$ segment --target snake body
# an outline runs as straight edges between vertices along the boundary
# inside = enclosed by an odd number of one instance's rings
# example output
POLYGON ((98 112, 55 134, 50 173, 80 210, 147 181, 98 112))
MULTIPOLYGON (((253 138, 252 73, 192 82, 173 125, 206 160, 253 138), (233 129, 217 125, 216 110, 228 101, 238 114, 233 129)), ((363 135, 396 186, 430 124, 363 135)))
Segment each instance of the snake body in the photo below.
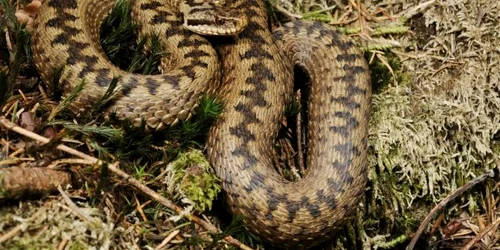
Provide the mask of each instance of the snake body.
MULTIPOLYGON (((112 0, 47 0, 43 6, 35 28, 33 44, 36 64, 44 80, 49 82, 52 76, 51 69, 65 65, 61 81, 66 93, 70 91, 80 79, 84 78, 87 83, 75 106, 76 110, 84 110, 103 94, 114 76, 119 76, 119 89, 112 107, 122 117, 128 117, 139 122, 142 117, 150 127, 169 125, 179 119, 187 118, 196 104, 197 96, 204 91, 217 92, 226 105, 220 118, 211 129, 207 145, 209 159, 222 181, 230 211, 242 215, 247 228, 264 240, 282 248, 304 248, 329 237, 353 211, 362 196, 367 178, 367 127, 371 94, 368 69, 362 53, 350 42, 325 24, 295 20, 272 33, 267 29, 267 17, 264 0, 235 0, 228 3, 234 9, 242 10, 248 18, 248 25, 241 33, 215 46, 221 62, 222 80, 218 86, 219 66, 216 53, 206 40, 186 30, 174 7, 178 3, 173 0, 165 4, 155 1, 134 1, 134 17, 142 20, 141 33, 151 32, 149 26, 166 35, 165 48, 171 53, 169 66, 162 75, 150 76, 135 75, 121 71, 107 61, 98 43, 99 25, 114 4, 112 0), (308 144, 306 162, 309 171, 299 182, 291 182, 284 179, 272 169, 273 144, 287 103, 292 93, 293 66, 302 67, 310 79, 310 94, 308 104, 308 144)), ((197 0, 189 0, 188 3, 196 4, 197 0)))
MULTIPOLYGON (((113 96, 114 102, 109 111, 115 111, 120 118, 130 118, 137 126, 144 119, 149 127, 156 128, 172 124, 177 121, 189 118, 201 93, 215 90, 219 81, 219 64, 215 50, 206 39, 194 34, 183 27, 183 21, 167 4, 143 0, 133 1, 132 15, 139 28, 141 35, 163 34, 160 37, 163 51, 172 52, 167 63, 163 63, 163 75, 135 75, 119 69, 108 60, 99 42, 100 34, 100 26, 115 4, 115 0, 47 0, 43 4, 35 21, 32 44, 35 64, 44 82, 51 82, 56 69, 64 67, 59 83, 66 97, 84 79, 85 88, 71 104, 75 112, 85 112, 101 97, 105 94, 114 77, 118 77, 117 90, 113 96)), ((175 0, 170 0, 169 4, 176 4, 175 0)))

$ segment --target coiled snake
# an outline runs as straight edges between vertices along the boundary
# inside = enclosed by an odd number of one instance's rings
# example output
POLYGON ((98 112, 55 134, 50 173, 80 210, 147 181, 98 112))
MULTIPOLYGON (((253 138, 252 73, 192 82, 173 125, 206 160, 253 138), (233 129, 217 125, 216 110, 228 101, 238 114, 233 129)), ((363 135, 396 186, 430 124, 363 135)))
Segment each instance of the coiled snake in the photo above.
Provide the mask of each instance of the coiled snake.
POLYGON ((371 92, 367 65, 360 51, 348 40, 326 25, 314 22, 296 21, 286 24, 272 34, 268 30, 264 0, 234 0, 227 3, 233 10, 240 10, 248 19, 224 19, 223 15, 214 19, 215 23, 228 25, 228 32, 240 33, 239 25, 248 24, 242 32, 216 46, 217 53, 207 40, 189 31, 186 27, 210 32, 205 20, 183 19, 180 13, 201 12, 203 5, 213 0, 186 0, 179 4, 179 0, 132 0, 134 20, 139 24, 141 34, 164 34, 162 41, 164 50, 169 52, 168 60, 163 60, 163 75, 136 75, 122 71, 108 61, 98 42, 100 25, 114 5, 114 0, 46 0, 36 21, 32 42, 36 66, 45 82, 50 82, 55 68, 64 66, 60 84, 66 95, 84 78, 85 87, 72 106, 78 112, 83 112, 105 93, 113 78, 119 77, 118 90, 113 97, 113 104, 109 111, 115 111, 119 117, 128 118, 138 124, 143 118, 149 127, 160 128, 189 117, 201 92, 217 93, 225 103, 225 111, 210 131, 207 144, 209 160, 222 180, 230 211, 243 216, 247 228, 272 244, 287 248, 302 248, 329 237, 353 211, 362 196, 367 178, 367 126, 371 92), (271 169, 273 144, 282 119, 285 106, 292 94, 294 65, 303 68, 310 78, 310 95, 308 101, 308 137, 307 160, 308 172, 299 182, 289 182, 271 169), (222 71, 222 81, 218 80, 222 71))

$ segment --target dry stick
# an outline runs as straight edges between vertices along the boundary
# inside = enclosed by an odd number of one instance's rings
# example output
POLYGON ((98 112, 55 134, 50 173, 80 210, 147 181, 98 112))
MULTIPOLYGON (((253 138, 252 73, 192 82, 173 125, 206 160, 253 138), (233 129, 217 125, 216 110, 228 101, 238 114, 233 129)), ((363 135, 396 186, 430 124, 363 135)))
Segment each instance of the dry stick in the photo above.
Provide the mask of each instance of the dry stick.
POLYGON ((430 221, 437 212, 447 205, 447 203, 463 193, 477 184, 483 181, 488 177, 494 177, 494 173, 493 168, 484 174, 474 179, 467 183, 463 186, 456 190, 451 193, 438 204, 433 208, 420 225, 416 233, 413 237, 410 243, 405 250, 412 250, 414 247, 420 236, 423 232, 430 221))
POLYGON ((157 250, 161 249, 167 245, 174 237, 178 235, 180 231, 178 230, 176 230, 172 232, 161 242, 161 244, 156 247, 155 250, 157 250))
POLYGON ((60 185, 57 188, 66 204, 69 211, 74 213, 74 215, 75 215, 81 219, 93 223, 97 223, 97 219, 95 219, 92 217, 91 217, 86 213, 81 210, 71 199, 68 194, 64 191, 60 185))
POLYGON ((299 15, 292 13, 284 8, 280 6, 277 4, 274 5, 275 9, 292 19, 302 19, 302 15, 299 15))
MULTIPOLYGON (((39 141, 43 143, 49 143, 50 139, 39 135, 35 133, 18 126, 2 116, 1 118, 0 116, 0 125, 19 134, 23 135, 32 139, 39 141)), ((93 161, 97 163, 99 160, 95 158, 74 149, 66 146, 64 145, 58 145, 56 148, 60 150, 86 160, 93 161)))
POLYGON ((460 249, 463 250, 467 250, 471 249, 474 245, 476 243, 481 239, 483 238, 485 234, 492 230, 492 229, 497 227, 500 223, 500 218, 498 218, 495 222, 487 226, 462 248, 460 249))
POLYGON ((428 8, 437 2, 437 0, 430 0, 413 7, 399 14, 398 15, 398 16, 402 16, 407 19, 409 19, 414 16, 420 13, 424 10, 428 8))
POLYGON ((94 161, 91 161, 83 159, 67 158, 69 159, 62 159, 56 160, 50 163, 46 168, 51 169, 57 169, 58 167, 58 166, 67 164, 84 165, 94 165, 94 161))
MULTIPOLYGON (((179 214, 183 212, 182 208, 141 183, 117 167, 120 163, 116 162, 107 166, 110 171, 121 177, 130 184, 155 200, 161 204, 175 211, 179 214)), ((50 139, 29 131, 23 128, 18 126, 2 116, 0 119, 0 125, 10 130, 35 140, 45 143, 50 142, 50 139)), ((59 145, 55 148, 86 160, 92 161, 96 164, 100 165, 104 164, 101 160, 71 148, 64 145, 59 145)), ((215 234, 220 232, 216 227, 194 215, 184 215, 189 220, 201 226, 211 233, 215 234)), ((250 250, 252 249, 230 236, 225 236, 225 241, 232 245, 244 250, 250 250)))
POLYGON ((302 116, 303 112, 306 112, 302 109, 301 100, 301 92, 299 89, 296 94, 296 100, 299 106, 298 107, 299 112, 298 113, 296 117, 296 124, 297 128, 296 130, 297 144, 297 148, 299 167, 299 172, 301 176, 304 176, 305 172, 304 154, 302 144, 302 120, 302 116))

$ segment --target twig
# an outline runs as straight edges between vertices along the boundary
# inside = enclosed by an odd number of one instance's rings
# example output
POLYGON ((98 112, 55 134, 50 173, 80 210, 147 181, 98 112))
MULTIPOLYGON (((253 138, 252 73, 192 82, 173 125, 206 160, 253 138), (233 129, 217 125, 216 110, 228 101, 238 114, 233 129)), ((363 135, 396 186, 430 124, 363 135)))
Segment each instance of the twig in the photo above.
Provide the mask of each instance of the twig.
POLYGON ((452 200, 474 186, 483 181, 488 177, 494 177, 495 174, 493 168, 484 174, 474 179, 467 183, 463 186, 456 190, 451 193, 438 204, 433 208, 420 225, 417 231, 413 237, 410 243, 405 250, 412 250, 414 247, 420 236, 423 232, 434 215, 444 207, 452 200))
POLYGON ((302 17, 302 15, 300 15, 292 13, 278 5, 277 3, 276 5, 273 6, 277 9, 275 10, 277 10, 292 19, 301 19, 302 17))
POLYGON ((497 227, 500 223, 500 218, 496 218, 498 219, 493 223, 484 228, 481 232, 480 232, 470 241, 462 248, 460 249, 463 250, 468 250, 472 248, 478 241, 484 237, 484 235, 493 229, 497 227))
POLYGON ((145 214, 143 209, 141 209, 152 201, 147 201, 145 204, 141 204, 136 195, 134 193, 134 198, 136 205, 136 209, 139 213, 143 220, 143 221, 147 221, 147 216, 145 214))
POLYGON ((162 249, 165 246, 176 236, 178 235, 180 231, 179 230, 175 230, 169 234, 155 249, 156 250, 162 249))
POLYGON ((432 5, 437 1, 435 0, 432 0, 425 2, 418 5, 399 14, 398 16, 401 16, 407 19, 408 19, 420 13, 432 5))
POLYGON ((58 186, 57 188, 66 204, 71 212, 72 212, 78 217, 92 223, 96 223, 98 221, 97 220, 91 217, 80 209, 71 199, 68 195, 61 187, 62 186, 58 186))
MULTIPOLYGON (((17 133, 38 141, 44 143, 49 143, 50 139, 39 135, 35 133, 18 126, 15 124, 11 122, 6 118, 2 116, 1 118, 0 116, 0 125, 8 129, 17 133)), ((58 145, 56 148, 60 150, 86 160, 93 161, 97 163, 99 160, 95 158, 85 154, 72 148, 68 147, 64 145, 58 145)))
POLYGON ((284 139, 280 140, 280 145, 282 145, 283 150, 282 160, 284 166, 285 164, 285 167, 287 163, 290 170, 290 174, 297 180, 301 180, 301 175, 299 174, 299 170, 297 170, 297 166, 296 168, 297 163, 294 159, 296 155, 296 153, 290 141, 291 140, 284 139))
POLYGON ((299 106, 298 108, 299 112, 297 113, 296 120, 297 118, 296 122, 297 130, 296 128, 297 146, 298 162, 299 172, 301 176, 304 176, 305 172, 305 168, 304 155, 302 144, 302 119, 302 115, 304 111, 302 110, 301 99, 301 92, 302 91, 298 90, 295 97, 297 102, 299 106))
POLYGON ((56 160, 50 163, 47 167, 47 169, 54 169, 58 168, 59 165, 68 164, 87 165, 94 165, 94 163, 96 162, 83 159, 80 159, 69 158, 65 159, 62 159, 56 160))
POLYGON ((9 33, 7 28, 6 28, 3 30, 5 34, 5 39, 7 47, 9 54, 9 60, 11 64, 12 62, 13 64, 15 55, 14 51, 10 38, 9 33))
MULTIPOLYGON (((115 162, 115 163, 107 165, 108 169, 116 175, 121 177, 131 185, 161 204, 175 211, 179 214, 184 210, 172 202, 130 176, 119 168, 119 162, 115 162)), ((0 125, 12 131, 38 141, 45 143, 50 142, 50 139, 24 129, 11 122, 2 116, 0 119, 0 125)), ((101 160, 64 145, 58 145, 56 148, 60 150, 83 159, 91 161, 98 165, 106 164, 101 161, 101 160)), ((194 215, 186 215, 185 218, 201 226, 211 233, 216 234, 221 232, 214 226, 194 215)), ((227 236, 223 239, 230 244, 244 250, 251 250, 251 248, 230 236, 227 236)))
POLYGON ((57 250, 64 250, 65 246, 68 244, 69 240, 67 239, 63 239, 58 245, 57 250))

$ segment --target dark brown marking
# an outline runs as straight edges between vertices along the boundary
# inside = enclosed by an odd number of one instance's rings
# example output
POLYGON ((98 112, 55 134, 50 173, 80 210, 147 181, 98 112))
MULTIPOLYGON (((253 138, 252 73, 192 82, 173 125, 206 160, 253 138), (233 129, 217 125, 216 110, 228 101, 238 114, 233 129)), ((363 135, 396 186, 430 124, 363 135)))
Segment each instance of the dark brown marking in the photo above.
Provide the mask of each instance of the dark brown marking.
POLYGON ((331 178, 328 178, 327 181, 331 193, 342 193, 344 192, 343 185, 342 181, 338 182, 337 182, 331 178))
POLYGON ((112 79, 110 76, 110 70, 106 68, 101 69, 95 70, 96 74, 95 83, 100 86, 107 86, 111 83, 112 79))
POLYGON ((357 128, 359 126, 359 122, 354 118, 350 112, 334 112, 333 116, 344 119, 346 121, 346 125, 339 126, 335 125, 330 126, 330 129, 332 132, 340 134, 342 137, 346 138, 350 136, 353 129, 357 128))
MULTIPOLYGON (((81 78, 85 77, 88 73, 90 73, 94 71, 94 67, 97 62, 98 62, 99 58, 96 56, 95 55, 91 56, 87 56, 79 57, 79 55, 75 55, 76 59, 74 60, 77 62, 83 62, 85 65, 79 73, 78 77, 81 78)), ((68 57, 68 61, 72 61, 72 59, 68 57)))
POLYGON ((330 99, 330 102, 334 102, 339 103, 346 106, 351 109, 359 109, 361 106, 361 104, 352 100, 351 98, 347 97, 333 97, 333 95, 330 99))
POLYGON ((64 26, 66 21, 75 21, 79 18, 71 14, 65 13, 64 12, 58 15, 58 16, 48 20, 45 24, 49 27, 60 27, 64 26))
POLYGON ((251 49, 248 50, 242 55, 241 56, 242 59, 259 58, 259 60, 263 60, 261 59, 266 58, 272 60, 274 59, 273 55, 266 50, 262 49, 259 45, 255 44, 253 44, 251 49))
POLYGON ((260 36, 262 40, 262 38, 261 35, 255 33, 258 33, 255 31, 264 30, 265 30, 265 27, 262 26, 258 23, 254 21, 249 21, 249 22, 244 32, 240 33, 239 37, 243 39, 249 39, 253 41, 260 36))
POLYGON ((341 143, 334 145, 334 147, 335 151, 340 153, 342 155, 346 156, 346 158, 352 158, 352 155, 356 155, 357 156, 361 155, 361 153, 358 148, 357 146, 350 142, 345 142, 347 143, 341 143))
POLYGON ((168 16, 157 14, 155 15, 154 15, 152 19, 151 19, 149 23, 154 25, 155 24, 160 24, 167 23, 168 20, 167 17, 168 16))
POLYGON ((264 186, 263 188, 266 190, 267 194, 267 199, 268 197, 267 203, 269 211, 271 212, 275 211, 280 203, 284 203, 285 204, 290 203, 286 194, 281 195, 276 193, 272 187, 268 187, 264 186))
POLYGON ((78 34, 82 33, 82 30, 74 27, 67 26, 63 26, 62 29, 64 30, 64 34, 68 36, 68 37, 72 37, 78 34))
POLYGON ((124 96, 128 96, 131 91, 132 90, 138 86, 138 79, 134 76, 127 80, 129 81, 123 83, 122 86, 121 92, 124 96))
POLYGON ((337 170, 339 171, 337 172, 342 172, 348 170, 349 166, 351 166, 352 161, 351 156, 348 152, 342 152, 336 151, 334 152, 344 153, 348 154, 349 158, 347 159, 343 159, 346 160, 342 162, 338 161, 334 161, 332 164, 333 168, 337 170))
POLYGON ((343 137, 348 137, 349 135, 350 130, 349 129, 347 126, 331 126, 330 129, 333 132, 339 134, 343 137))
POLYGON ((208 25, 212 25, 213 23, 214 22, 210 20, 200 19, 191 19, 187 21, 187 24, 191 26, 208 25))
MULTIPOLYGON (((67 62, 68 64, 73 65, 77 63, 81 60, 81 54, 84 49, 90 46, 90 44, 86 43, 75 42, 71 42, 71 45, 73 46, 69 46, 67 51, 69 55, 67 62)), ((91 63, 97 63, 97 58, 93 58, 95 59, 91 59, 91 63)))
POLYGON ((304 23, 302 22, 294 22, 292 27, 292 31, 294 35, 298 35, 302 30, 302 27, 304 23))
POLYGON ((252 177, 248 185, 249 186, 244 187, 248 192, 252 192, 253 190, 261 188, 263 185, 264 180, 265 178, 261 173, 255 172, 254 173, 252 177))
POLYGON ((249 90, 245 91, 240 91, 240 94, 244 96, 252 99, 252 104, 253 104, 260 107, 264 107, 268 106, 268 103, 262 95, 260 94, 262 90, 249 90))
POLYGON ((201 57, 209 56, 211 55, 206 52, 201 50, 194 50, 190 52, 189 52, 184 55, 184 58, 193 58, 197 59, 201 57))
MULTIPOLYGON (((334 161, 332 165, 333 169, 337 171, 338 176, 340 176, 340 183, 351 184, 353 180, 353 178, 348 172, 349 168, 352 164, 352 159, 350 158, 345 160, 345 162, 334 161)), ((342 184, 340 184, 338 192, 343 192, 342 184)))
POLYGON ((311 217, 315 218, 319 216, 321 213, 318 205, 310 203, 310 198, 308 197, 302 197, 300 202, 301 206, 302 207, 306 208, 311 216, 311 217))
POLYGON ((208 66, 208 64, 204 62, 200 61, 196 61, 192 63, 193 66, 197 66, 203 68, 207 68, 208 66))
MULTIPOLYGON (((302 204, 300 203, 291 202, 287 197, 285 201, 284 199, 285 207, 286 211, 287 209, 288 215, 288 222, 292 224, 295 217, 297 212, 302 206, 302 204)), ((305 198, 307 197, 302 197, 305 198)))
POLYGON ((338 54, 336 58, 337 61, 342 62, 347 62, 351 63, 357 60, 358 59, 360 59, 361 55, 357 54, 338 54))
POLYGON ((186 37, 187 37, 192 34, 191 33, 189 30, 182 28, 183 23, 181 22, 183 21, 171 21, 171 28, 169 29, 165 32, 165 36, 168 37, 179 35, 186 37))
POLYGON ((54 46, 57 44, 63 44, 63 45, 68 43, 68 39, 69 40, 67 35, 63 33, 58 35, 57 34, 56 38, 55 38, 51 41, 51 45, 54 46))
POLYGON ((83 50, 91 46, 89 45, 91 44, 84 42, 82 42, 72 41, 71 44, 73 46, 68 49, 70 55, 80 55, 82 51, 83 50))
POLYGON ((186 4, 190 6, 201 6, 205 3, 201 1, 185 0, 186 4))
POLYGON ((159 2, 155 1, 151 1, 150 3, 141 4, 140 9, 143 10, 154 10, 159 7, 163 5, 159 2))
POLYGON ((354 44, 350 41, 347 41, 341 38, 341 36, 336 32, 332 32, 331 35, 331 42, 330 44, 326 44, 326 48, 327 46, 329 48, 338 46, 342 51, 348 51, 353 45, 354 44))
POLYGON ((242 166, 243 169, 247 169, 254 166, 258 161, 257 157, 250 152, 248 150, 246 147, 238 147, 231 152, 232 156, 239 157, 241 156, 242 157, 246 160, 245 161, 242 166))
POLYGON ((344 82, 349 84, 354 82, 355 80, 355 79, 354 75, 350 74, 346 74, 343 76, 339 77, 335 77, 333 80, 337 82, 344 82))
MULTIPOLYGON (((307 32, 307 36, 310 36, 318 30, 329 30, 320 22, 313 22, 313 23, 309 25, 305 25, 307 32)), ((322 33, 321 35, 323 35, 322 33)))
POLYGON ((180 77, 179 76, 175 76, 165 75, 164 77, 163 75, 163 80, 174 87, 175 89, 179 89, 180 79, 180 77))
POLYGON ((48 2, 48 6, 52 7, 59 10, 70 9, 76 9, 78 5, 77 2, 79 1, 75 0, 51 0, 48 2))
POLYGON ((148 92, 152 95, 156 95, 156 92, 157 88, 161 85, 156 80, 150 77, 149 76, 146 80, 145 86, 148 88, 148 92))
POLYGON ((235 110, 243 115, 244 119, 244 121, 242 121, 242 124, 248 124, 257 123, 261 123, 261 122, 257 117, 255 113, 250 106, 251 105, 247 105, 240 103, 238 103, 234 108, 235 110))
POLYGON ((230 134, 239 138, 243 140, 243 145, 241 146, 245 146, 251 141, 255 141, 256 138, 255 135, 250 132, 246 127, 246 126, 240 123, 239 125, 235 126, 230 128, 230 134))
POLYGON ((347 64, 343 66, 344 71, 348 73, 348 74, 355 75, 360 74, 366 72, 366 69, 364 67, 360 66, 352 66, 347 64))
POLYGON ((265 65, 260 62, 256 62, 258 63, 253 63, 250 68, 251 71, 255 72, 259 72, 259 74, 253 74, 253 76, 249 78, 247 78, 246 83, 254 85, 258 89, 263 91, 267 90, 267 89, 266 85, 262 83, 262 81, 267 80, 272 82, 275 81, 275 77, 271 70, 266 67, 265 65))
POLYGON ((181 67, 181 69, 187 77, 189 77, 193 82, 195 78, 194 66, 192 65, 189 65, 181 67))
POLYGON ((349 96, 358 95, 366 95, 367 90, 365 89, 360 88, 356 86, 353 84, 352 84, 348 86, 348 92, 349 96))

